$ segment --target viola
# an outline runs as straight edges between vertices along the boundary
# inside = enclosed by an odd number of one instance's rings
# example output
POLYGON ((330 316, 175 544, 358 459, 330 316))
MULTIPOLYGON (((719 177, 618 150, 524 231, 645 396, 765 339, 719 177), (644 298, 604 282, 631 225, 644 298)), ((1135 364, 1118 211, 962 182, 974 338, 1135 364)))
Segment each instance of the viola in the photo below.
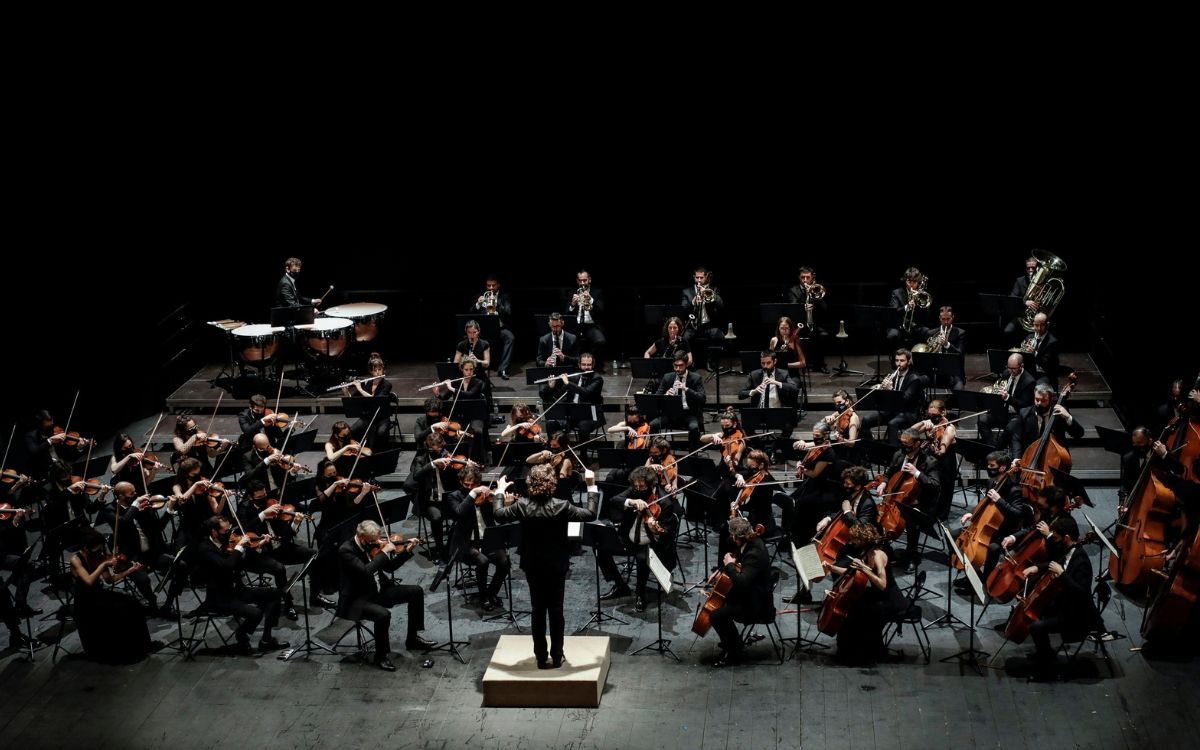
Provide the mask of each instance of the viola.
MULTIPOLYGON (((991 498, 986 495, 979 500, 972 513, 971 522, 960 531, 955 543, 973 568, 978 569, 984 565, 989 545, 994 535, 1004 521, 1003 515, 991 498)), ((992 489, 998 493, 1018 468, 1014 467, 1009 469, 1000 476, 992 489)), ((958 569, 963 569, 963 561, 955 555, 951 563, 958 569)))
MULTIPOLYGON (((1042 435, 1026 448, 1021 458, 1021 483, 1024 495, 1031 504, 1035 504, 1038 493, 1043 487, 1053 484, 1051 469, 1056 468, 1066 473, 1071 473, 1072 462, 1069 450, 1059 442, 1053 433, 1052 428, 1057 417, 1053 413, 1053 406, 1046 419, 1042 435)), ((1067 384, 1060 393, 1058 404, 1064 404, 1069 397, 1077 380, 1077 374, 1070 373, 1067 384)))
POLYGON ((678 475, 678 468, 676 465, 676 461, 673 455, 668 454, 663 457, 659 463, 648 463, 648 465, 656 471, 664 485, 675 485, 678 475))
POLYGON ((830 423, 833 437, 834 440, 848 439, 849 432, 852 420, 855 413, 853 407, 848 407, 845 411, 838 413, 830 423))
POLYGON ((731 473, 735 472, 739 456, 740 446, 745 440, 745 436, 743 432, 740 428, 734 428, 728 435, 724 436, 721 448, 723 461, 731 473))
POLYGON ((800 463, 806 465, 816 462, 824 451, 832 447, 832 443, 823 443, 825 444, 817 445, 807 451, 800 463))
POLYGON ((217 435, 209 435, 202 441, 206 448, 218 448, 224 445, 232 445, 234 441, 227 439, 221 438, 217 435))
POLYGON ((60 435, 65 434, 65 438, 61 444, 68 447, 80 446, 85 447, 93 443, 92 439, 82 438, 77 431, 71 431, 67 432, 60 426, 56 425, 52 431, 52 435, 60 435))
POLYGON ((819 631, 827 635, 836 636, 847 619, 849 611, 871 585, 869 579, 864 571, 851 568, 838 580, 824 597, 817 625, 819 631))

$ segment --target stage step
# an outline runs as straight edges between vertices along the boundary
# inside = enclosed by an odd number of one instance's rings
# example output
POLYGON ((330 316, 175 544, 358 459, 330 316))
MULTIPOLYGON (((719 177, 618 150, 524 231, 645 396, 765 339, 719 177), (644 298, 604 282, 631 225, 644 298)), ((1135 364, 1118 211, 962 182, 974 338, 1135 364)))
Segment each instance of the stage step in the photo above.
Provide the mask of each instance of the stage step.
POLYGON ((558 669, 539 670, 532 650, 531 637, 522 635, 501 635, 483 679, 484 705, 491 707, 598 707, 611 662, 610 638, 606 637, 586 636, 567 636, 564 643, 565 663, 558 669))

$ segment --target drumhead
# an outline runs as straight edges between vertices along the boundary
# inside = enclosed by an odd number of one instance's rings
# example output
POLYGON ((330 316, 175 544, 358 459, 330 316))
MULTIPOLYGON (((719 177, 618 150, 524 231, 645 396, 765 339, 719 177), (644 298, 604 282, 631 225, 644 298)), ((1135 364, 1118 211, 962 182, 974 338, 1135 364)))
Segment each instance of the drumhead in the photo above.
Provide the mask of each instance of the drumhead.
POLYGON ((230 331, 235 336, 251 337, 270 336, 274 333, 273 327, 269 324, 246 324, 230 331))
POLYGON ((349 327, 354 323, 350 319, 338 317, 327 317, 315 319, 310 330, 319 331, 331 331, 349 327))
POLYGON ((369 316, 382 314, 388 309, 386 305, 378 303, 368 302, 359 302, 357 303, 348 303, 328 308, 325 312, 329 315, 341 317, 352 318, 369 316))

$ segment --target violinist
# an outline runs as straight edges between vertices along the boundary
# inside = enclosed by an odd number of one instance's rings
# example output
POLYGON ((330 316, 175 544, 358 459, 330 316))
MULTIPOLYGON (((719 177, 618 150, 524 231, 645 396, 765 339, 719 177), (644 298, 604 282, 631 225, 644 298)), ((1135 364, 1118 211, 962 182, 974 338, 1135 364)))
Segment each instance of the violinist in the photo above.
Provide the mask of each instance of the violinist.
POLYGON ((189 458, 182 461, 178 468, 167 510, 179 514, 178 538, 184 546, 194 548, 208 535, 202 526, 208 518, 225 513, 226 497, 221 491, 210 493, 210 489, 216 490, 209 481, 202 476, 200 465, 196 459, 189 458))
POLYGON ((566 433, 561 431, 553 434, 548 438, 546 450, 532 454, 525 460, 528 465, 537 465, 547 463, 554 468, 557 483, 554 497, 570 500, 577 483, 577 474, 578 470, 573 461, 573 454, 569 450, 570 445, 566 433))
POLYGON ((946 404, 940 399, 935 399, 929 402, 926 410, 927 418, 912 425, 913 429, 923 433, 930 453, 938 460, 940 470, 941 488, 935 511, 938 520, 947 520, 958 476, 958 457, 954 445, 957 439, 957 427, 953 424, 943 424, 946 420, 946 404))
POLYGON ((479 591, 477 601, 485 612, 491 612, 502 604, 498 595, 510 571, 511 566, 507 550, 499 549, 490 553, 483 553, 483 538, 485 529, 496 525, 491 497, 492 490, 482 484, 482 474, 477 466, 464 466, 459 471, 459 489, 447 495, 446 502, 456 521, 451 537, 450 548, 450 560, 463 562, 474 567, 479 591), (488 584, 487 573, 489 564, 495 568, 492 581, 488 584))
POLYGON ((141 605, 132 597, 100 583, 115 584, 141 570, 140 564, 135 563, 120 573, 116 572, 117 559, 106 550, 104 537, 93 529, 87 529, 80 541, 81 549, 70 558, 70 569, 74 583, 73 615, 84 652, 91 658, 108 664, 128 664, 142 660, 153 648, 141 605))
POLYGON ((241 621, 234 634, 236 642, 234 653, 241 655, 251 655, 250 636, 262 622, 263 632, 257 649, 263 653, 285 649, 290 644, 274 639, 271 631, 278 625, 280 594, 276 588, 245 586, 242 575, 248 550, 252 550, 252 541, 244 535, 234 540, 229 520, 221 516, 212 516, 201 525, 206 539, 199 544, 197 563, 206 576, 207 594, 202 606, 205 611, 236 616, 241 621))
MULTIPOLYGON (((0 580, 0 598, 8 597, 7 586, 11 585, 15 588, 13 597, 16 614, 20 616, 32 616, 41 613, 27 604, 28 591, 33 579, 30 562, 23 556, 28 546, 26 528, 27 512, 10 512, 6 520, 0 516, 0 571, 12 571, 6 580, 0 580)), ((11 507, 21 507, 14 503, 7 503, 11 507)))
POLYGON ((1077 547, 1079 540, 1079 527, 1068 513, 1055 518, 1050 524, 1039 524, 1039 530, 1045 527, 1048 561, 1031 566, 1025 570, 1026 579, 1030 580, 1039 575, 1057 576, 1058 592, 1044 609, 1040 609, 1038 618, 1029 628, 1035 647, 1032 657, 1034 662, 1034 677, 1038 679, 1052 678, 1055 666, 1055 652, 1050 643, 1050 633, 1061 633, 1064 640, 1081 640, 1091 631, 1104 629, 1103 620, 1092 599, 1093 569, 1088 555, 1077 547))
POLYGON ((787 372, 799 380, 802 375, 802 371, 807 368, 807 363, 804 350, 801 341, 802 327, 797 325, 790 317, 784 316, 778 319, 775 334, 770 340, 767 348, 781 357, 787 372))
POLYGON ((119 433, 113 440, 113 454, 110 460, 109 468, 112 474, 112 485, 122 481, 128 482, 136 487, 143 488, 153 482, 160 464, 156 461, 146 460, 147 454, 137 448, 129 434, 119 433))
MULTIPOLYGON (((625 435, 625 448, 631 450, 647 449, 652 438, 647 437, 650 433, 652 428, 636 404, 631 404, 626 407, 624 421, 609 427, 607 433, 619 433, 625 435)), ((607 477, 607 482, 620 483, 626 482, 630 471, 623 467, 616 467, 611 470, 607 477)))
POLYGON ((697 367, 711 369, 715 369, 717 363, 708 361, 708 347, 724 347, 723 315, 725 302, 712 284, 712 276, 705 267, 696 267, 692 273, 693 284, 683 289, 681 303, 688 317, 688 325, 684 333, 690 343, 697 367))
POLYGON ((512 406, 510 412, 509 423, 501 433, 501 438, 508 438, 515 442, 535 442, 544 443, 546 438, 543 428, 538 424, 530 407, 521 401, 512 406))
POLYGON ((41 643, 24 635, 21 630, 21 619, 22 615, 9 593, 6 585, 0 585, 0 621, 3 621, 9 632, 9 643, 8 650, 12 651, 39 647, 41 643))
POLYGON ((51 462, 56 458, 69 464, 81 457, 82 451, 90 441, 77 437, 73 438, 65 432, 56 428, 53 416, 47 410, 40 410, 34 415, 35 427, 24 434, 24 471, 34 478, 46 478, 51 462), (68 445, 69 441, 75 445, 68 445))
MULTIPOLYGON (((294 513, 291 521, 280 518, 285 509, 279 501, 269 498, 266 486, 260 481, 252 481, 247 484, 245 496, 239 505, 238 516, 246 533, 270 536, 271 540, 259 550, 259 554, 248 556, 245 561, 245 568, 252 572, 272 576, 281 595, 281 608, 284 615, 293 621, 299 619, 289 590, 285 565, 296 565, 305 563, 316 553, 312 548, 298 542, 297 527, 303 520, 303 515, 294 513)), ((310 582, 313 581, 310 567, 310 582)))
POLYGON ((319 519, 314 535, 318 558, 313 564, 310 579, 312 583, 309 605, 315 608, 334 608, 335 602, 325 596, 338 590, 339 566, 337 551, 340 545, 352 537, 356 525, 363 517, 364 507, 362 503, 365 493, 361 492, 351 495, 343 490, 349 483, 349 479, 339 477, 334 463, 323 459, 317 466, 314 500, 309 504, 313 513, 319 512, 319 519))
POLYGON ((177 571, 172 580, 165 602, 160 609, 148 573, 151 569, 164 572, 170 568, 172 560, 163 535, 163 525, 156 510, 150 506, 150 495, 139 495, 133 484, 121 481, 113 486, 113 503, 104 507, 96 516, 96 526, 106 524, 115 530, 115 550, 126 558, 119 567, 136 563, 136 569, 128 573, 128 577, 147 604, 151 612, 166 619, 175 619, 178 613, 173 605, 184 588, 186 576, 177 571))
POLYGON ((813 425, 812 442, 798 441, 792 447, 800 453, 795 475, 803 480, 790 497, 794 509, 793 522, 788 529, 797 547, 803 546, 811 538, 819 520, 835 508, 836 498, 842 487, 836 468, 839 460, 838 449, 830 440, 831 428, 825 421, 819 421, 813 425))
POLYGON ((661 432, 667 427, 687 429, 689 438, 689 451, 695 450, 698 446, 701 426, 703 425, 703 409, 706 399, 703 380, 697 373, 687 371, 687 358, 676 356, 673 362, 673 372, 663 375, 656 393, 660 395, 677 396, 680 400, 682 409, 678 417, 660 416, 652 422, 652 431, 661 432))
POLYGON ((42 488, 44 495, 43 508, 44 552, 52 562, 60 560, 64 548, 77 545, 82 530, 91 527, 89 515, 101 509, 110 487, 81 480, 72 482, 69 466, 56 458, 49 467, 47 480, 42 488), (95 497, 89 496, 89 492, 96 492, 95 497))
MULTIPOLYGON (((342 389, 343 395, 355 398, 393 398, 393 385, 385 376, 385 364, 380 354, 372 351, 367 359, 367 378, 376 378, 365 382, 355 380, 351 381, 351 386, 342 389)), ((371 417, 359 417, 351 428, 351 432, 367 445, 379 449, 385 449, 388 444, 388 435, 390 427, 390 417, 386 409, 380 411, 379 417, 375 419, 371 435, 365 435, 371 417)))
MULTIPOLYGON (((994 451, 986 455, 985 464, 990 486, 984 496, 992 502, 999 511, 1003 519, 989 542, 984 565, 980 573, 981 580, 986 581, 1003 553, 1004 547, 1002 543, 1005 538, 1017 533, 1018 529, 1030 527, 1034 522, 1034 509, 1023 496, 1019 482, 1007 474, 1011 466, 1011 458, 1005 451, 994 451)), ((955 581, 955 590, 961 593, 970 593, 969 580, 964 576, 955 581)), ((965 528, 973 521, 973 513, 965 513, 961 518, 961 524, 965 528)))
POLYGON ((895 370, 880 382, 879 387, 885 390, 891 390, 902 394, 902 404, 897 412, 872 410, 863 418, 862 424, 868 431, 875 426, 887 424, 887 441, 895 446, 900 432, 916 421, 924 397, 925 377, 911 369, 912 355, 910 351, 902 348, 897 350, 894 355, 895 370))
MULTIPOLYGON (((244 457, 245 472, 240 481, 246 483, 256 480, 264 482, 272 493, 277 493, 283 485, 286 474, 290 471, 299 471, 305 468, 292 461, 277 448, 272 447, 267 436, 261 433, 253 436, 251 447, 244 457)), ((345 426, 348 431, 348 426, 344 421, 337 423, 345 426)))
MULTIPOLYGON (((646 590, 650 573, 647 550, 653 549, 667 569, 673 570, 677 564, 674 541, 678 528, 679 507, 674 496, 659 500, 659 480, 657 472, 645 465, 633 469, 629 476, 629 489, 605 500, 605 517, 619 528, 619 535, 625 546, 626 554, 633 556, 635 561, 636 611, 643 612, 646 607, 646 590)), ((600 599, 608 600, 626 597, 631 593, 610 553, 600 552, 597 559, 604 578, 613 585, 600 599)))
POLYGON ((720 640, 721 652, 712 665, 717 668, 739 664, 743 659, 743 643, 736 623, 760 622, 770 618, 773 607, 770 577, 769 554, 765 545, 752 531, 751 523, 741 517, 728 520, 728 531, 731 549, 721 556, 721 569, 731 579, 731 587, 722 606, 711 614, 710 621, 720 640))
POLYGON ((994 386, 989 386, 985 391, 989 389, 1005 401, 1007 415, 998 421, 990 412, 979 416, 977 421, 979 437, 981 441, 1002 449, 1009 447, 1012 434, 1009 425, 1010 419, 1015 416, 1023 409, 1033 404, 1036 379, 1024 368, 1024 355, 1015 352, 1008 357, 1006 367, 1008 375, 994 386), (1005 425, 999 437, 993 441, 992 431, 1001 425, 1005 425))
POLYGON ((278 446, 282 444, 283 438, 283 430, 277 425, 274 413, 268 409, 266 397, 260 394, 250 396, 248 408, 238 413, 240 436, 238 442, 239 447, 244 449, 250 446, 253 436, 261 433, 267 436, 271 445, 278 446))
POLYGON ((419 635, 424 628, 424 591, 418 586, 394 583, 383 575, 397 569, 413 557, 413 550, 420 540, 414 538, 400 544, 391 541, 375 521, 366 520, 359 523, 354 537, 341 545, 339 552, 342 573, 337 616, 351 620, 369 619, 374 623, 375 665, 385 671, 396 671, 390 660, 391 649, 389 633, 391 622, 391 608, 401 603, 407 603, 407 649, 429 651, 438 644, 419 635))
POLYGON ((659 482, 663 492, 672 492, 677 488, 678 468, 674 459, 670 443, 665 437, 655 437, 650 440, 647 460, 645 465, 655 471, 658 476, 659 482))
POLYGON ((872 523, 858 523, 850 528, 847 556, 831 565, 829 570, 837 577, 856 572, 862 572, 867 580, 867 589, 849 606, 844 622, 837 633, 838 648, 834 658, 838 663, 850 666, 862 666, 871 664, 888 656, 881 636, 885 625, 903 611, 906 604, 893 575, 882 535, 872 523))
MULTIPOLYGON (((782 493, 776 493, 771 485, 775 480, 769 472, 769 459, 764 451, 756 449, 747 452, 744 468, 736 474, 732 483, 732 492, 722 494, 730 498, 727 519, 740 515, 748 518, 752 525, 763 526, 768 534, 773 534, 777 528, 772 507, 778 503, 783 513, 783 528, 791 528, 793 510, 790 498, 782 493)), ((731 540, 727 534, 721 534, 717 552, 722 553, 731 549, 731 540)), ((727 523, 720 526, 727 529, 727 523)), ((787 544, 785 539, 781 544, 787 544)))
POLYGON ((828 370, 824 363, 823 350, 828 333, 815 319, 819 313, 822 317, 827 310, 827 301, 824 292, 813 288, 818 286, 815 281, 815 272, 811 267, 801 266, 798 270, 798 284, 791 287, 787 293, 787 302, 804 306, 806 323, 809 328, 805 354, 809 369, 828 374, 828 370))
MULTIPOLYGON (((463 378, 456 384, 446 381, 434 387, 433 393, 442 400, 442 413, 453 415, 456 401, 483 399, 483 382, 475 376, 477 367, 475 362, 465 359, 459 366, 463 378)), ((477 461, 483 462, 485 446, 488 440, 485 422, 481 419, 472 419, 468 425, 471 456, 477 461)))
POLYGON ((176 467, 183 460, 190 457, 197 459, 200 463, 203 475, 212 477, 214 473, 211 459, 232 448, 234 442, 222 439, 218 436, 199 431, 194 419, 185 415, 177 417, 173 438, 174 451, 170 463, 176 467))
POLYGON ((541 337, 538 342, 537 363, 549 367, 572 367, 576 365, 578 357, 578 342, 575 334, 564 331, 564 321, 561 313, 555 312, 550 314, 548 320, 549 332, 541 337))
MULTIPOLYGON (((789 376, 788 372, 777 369, 777 352, 766 350, 759 355, 761 368, 750 373, 738 395, 739 400, 750 399, 750 407, 755 408, 788 409, 789 418, 782 427, 782 441, 790 442, 795 422, 795 410, 800 391, 799 384, 789 376)), ((764 448, 770 456, 774 442, 774 437, 764 438, 764 448)), ((776 462, 781 461, 782 457, 776 450, 776 462)))
POLYGON ((494 412, 493 392, 492 383, 489 375, 490 361, 490 343, 480 337, 480 327, 478 321, 470 320, 464 326, 465 338, 457 344, 453 360, 454 364, 459 365, 465 360, 470 360, 475 362, 477 366, 476 371, 478 377, 484 385, 483 393, 488 405, 488 413, 494 412))
POLYGON ((732 481, 742 466, 742 460, 747 448, 747 443, 745 435, 740 426, 740 421, 735 411, 730 407, 720 414, 719 423, 721 427, 720 432, 705 434, 699 441, 721 447, 722 459, 719 463, 722 476, 732 481))
POLYGON ((502 379, 509 380, 509 371, 515 339, 511 326, 512 306, 509 294, 500 290, 501 284, 497 274, 490 274, 485 283, 485 293, 477 298, 469 312, 498 316, 502 349, 499 364, 499 374, 502 379))
POLYGON ((1067 434, 1076 439, 1082 439, 1085 435, 1085 427, 1062 405, 1057 403, 1058 395, 1054 388, 1047 384, 1038 384, 1035 388, 1033 405, 1023 409, 1009 423, 1008 430, 1011 436, 1011 448, 1013 456, 1021 456, 1026 448, 1041 437, 1047 418, 1057 417, 1053 423, 1052 431, 1056 440, 1065 447, 1067 434))
POLYGON ((588 350, 599 363, 603 361, 603 350, 606 344, 604 332, 594 318, 595 314, 604 312, 604 297, 601 289, 593 286, 590 272, 581 268, 576 274, 576 286, 565 294, 568 313, 575 318, 579 338, 587 340, 588 350))
POLYGON ((352 437, 352 428, 345 420, 338 420, 332 425, 329 439, 324 443, 325 459, 336 464, 339 475, 348 477, 360 451, 365 455, 370 455, 370 449, 363 450, 363 446, 352 437))
MULTIPOLYGON (((833 393, 833 400, 835 407, 835 412, 821 419, 831 428, 830 440, 835 443, 846 441, 858 441, 862 424, 861 416, 852 408, 852 400, 848 392, 844 389, 839 389, 833 393)), ((856 442, 845 457, 852 460, 859 454, 856 442)))
POLYGON ((595 355, 588 353, 582 353, 577 364, 582 375, 570 379, 566 374, 550 379, 539 391, 539 397, 544 404, 551 404, 561 396, 564 389, 568 395, 562 400, 563 404, 585 404, 593 406, 589 417, 577 420, 569 412, 564 425, 560 419, 560 429, 577 429, 580 436, 587 435, 603 422, 603 377, 594 371, 595 355))
POLYGON ((595 475, 589 470, 584 473, 588 489, 588 506, 583 508, 553 497, 556 483, 552 468, 543 464, 532 469, 527 480, 528 497, 520 497, 507 493, 508 483, 502 478, 492 495, 494 518, 501 523, 520 520, 521 524, 521 539, 518 551, 529 588, 532 608, 532 633, 534 653, 539 669, 559 668, 564 660, 564 629, 563 603, 569 560, 570 542, 567 535, 568 521, 590 521, 596 518, 599 490, 595 485, 595 475), (547 655, 546 634, 547 619, 550 632, 550 647, 547 655))
POLYGON ((406 496, 414 498, 417 511, 430 522, 430 531, 435 547, 435 564, 449 560, 443 537, 443 518, 450 512, 444 501, 444 494, 458 490, 458 470, 464 464, 453 459, 445 449, 445 439, 435 431, 425 439, 425 450, 416 453, 411 464, 409 476, 404 485, 406 496))
POLYGON ((444 418, 441 408, 441 400, 436 398, 430 398, 425 400, 423 405, 424 413, 416 417, 414 428, 416 446, 423 446, 426 438, 430 433, 435 431, 444 432, 448 428, 449 424, 444 418))
POLYGON ((650 345, 644 353, 644 358, 661 357, 668 357, 673 359, 677 356, 685 356, 687 360, 689 369, 693 366, 693 358, 689 341, 684 336, 684 326, 680 318, 673 316, 665 319, 662 330, 662 336, 650 345))
MULTIPOLYGON (((917 478, 916 507, 926 516, 934 513, 940 498, 942 480, 940 466, 937 458, 925 450, 922 434, 914 429, 906 429, 900 436, 901 447, 894 455, 886 473, 890 479, 899 474, 904 474, 917 478)), ((914 573, 920 561, 918 545, 920 532, 924 529, 916 518, 908 517, 906 521, 905 528, 907 539, 904 557, 905 573, 914 573)))

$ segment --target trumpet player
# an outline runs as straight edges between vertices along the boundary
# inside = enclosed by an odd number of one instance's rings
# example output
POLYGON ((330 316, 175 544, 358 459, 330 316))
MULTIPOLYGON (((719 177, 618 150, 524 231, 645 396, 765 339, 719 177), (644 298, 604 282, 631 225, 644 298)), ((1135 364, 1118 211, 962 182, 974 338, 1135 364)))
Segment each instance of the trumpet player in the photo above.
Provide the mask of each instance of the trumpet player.
POLYGON ((688 431, 689 451, 694 450, 698 447, 701 427, 703 423, 703 409, 706 399, 703 380, 697 373, 687 371, 687 358, 677 356, 673 361, 673 371, 662 376, 656 395, 678 396, 682 407, 677 417, 665 413, 653 421, 651 427, 652 432, 660 432, 672 428, 683 428, 688 431))
MULTIPOLYGON (((926 343, 916 345, 913 351, 920 352, 949 353, 960 354, 965 352, 966 331, 954 324, 955 316, 951 306, 942 306, 939 310, 939 326, 925 330, 928 335, 926 343)), ((938 372, 934 386, 947 386, 952 390, 962 390, 965 384, 962 374, 957 372, 951 373, 938 372)))
POLYGON ((1014 352, 1007 360, 1007 377, 1001 379, 994 385, 983 390, 1001 396, 1006 405, 1006 414, 999 419, 988 413, 979 416, 977 423, 979 440, 1002 449, 1009 445, 1010 434, 1007 425, 1011 417, 1015 417, 1020 411, 1033 403, 1036 379, 1024 369, 1024 355, 1014 352), (992 429, 1004 424, 1002 433, 996 441, 991 440, 992 429))
POLYGON ((538 364, 548 367, 572 367, 576 365, 578 354, 578 341, 576 335, 564 330, 564 320, 561 313, 555 312, 549 316, 548 322, 550 331, 539 339, 537 359, 538 364))
POLYGON ((829 334, 819 323, 818 318, 823 318, 827 308, 824 287, 815 281, 815 273, 811 267, 801 266, 798 270, 798 284, 790 288, 787 293, 787 301, 792 304, 803 305, 805 313, 803 321, 804 327, 804 335, 807 339, 804 345, 808 369, 828 373, 823 358, 824 344, 829 334))
POLYGON ((717 347, 724 348, 724 332, 722 328, 724 304, 719 294, 712 285, 711 275, 705 267, 697 267, 693 272, 693 284, 682 290, 682 305, 688 318, 685 336, 690 343, 694 362, 698 368, 716 369, 716 363, 708 361, 709 347, 717 347))
POLYGON ((496 315, 498 319, 502 344, 499 365, 499 374, 502 379, 508 380, 515 338, 511 327, 512 305, 508 294, 501 291, 501 283, 497 274, 490 274, 485 281, 485 292, 477 298, 469 312, 473 314, 496 315))
POLYGON ((909 345, 928 336, 925 327, 921 324, 924 317, 923 309, 928 307, 930 303, 920 304, 923 296, 928 300, 928 294, 923 290, 924 276, 916 267, 909 267, 902 275, 902 286, 892 291, 889 305, 897 312, 897 320, 895 326, 887 330, 887 340, 890 346, 909 345))
POLYGON ((880 382, 879 387, 884 390, 891 390, 902 394, 902 403, 899 411, 869 411, 863 416, 862 425, 868 431, 875 426, 887 424, 887 441, 893 445, 898 444, 901 430, 908 428, 916 420, 920 405, 923 401, 925 377, 912 370, 912 355, 910 351, 902 348, 897 350, 894 356, 895 370, 880 382))
POLYGON ((1059 343, 1056 337, 1049 332, 1049 320, 1047 314, 1038 312, 1033 319, 1033 333, 1029 334, 1017 349, 1030 360, 1034 377, 1038 383, 1048 383, 1057 390, 1058 384, 1059 352, 1059 343))
POLYGON ((592 279, 589 271, 581 269, 576 274, 576 288, 568 295, 567 306, 568 313, 575 318, 577 335, 586 344, 582 350, 592 352, 597 372, 602 370, 603 352, 606 342, 604 332, 596 321, 594 315, 604 313, 604 304, 602 291, 592 285, 592 279))

